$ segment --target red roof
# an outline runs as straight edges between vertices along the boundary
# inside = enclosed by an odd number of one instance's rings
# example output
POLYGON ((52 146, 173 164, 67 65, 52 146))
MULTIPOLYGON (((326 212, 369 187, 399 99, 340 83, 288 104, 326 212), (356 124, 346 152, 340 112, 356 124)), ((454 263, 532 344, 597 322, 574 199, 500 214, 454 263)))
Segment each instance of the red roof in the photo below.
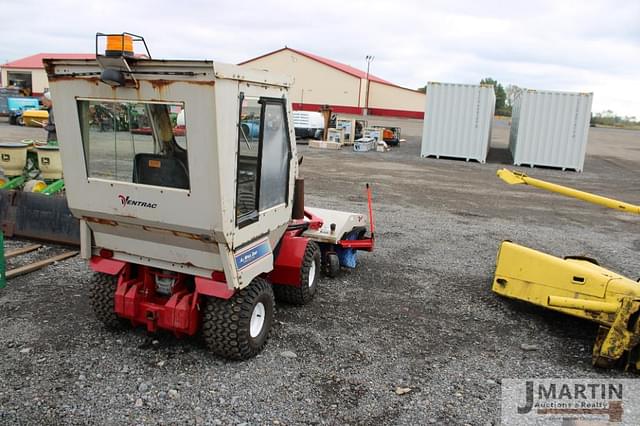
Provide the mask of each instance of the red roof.
MULTIPOLYGON (((285 50, 291 51, 341 71, 348 74, 362 79, 366 79, 366 72, 345 64, 310 53, 287 47, 282 48, 240 63, 237 65, 242 65, 285 50)), ((396 86, 395 84, 370 74, 368 78, 372 81, 384 84, 396 86)))
POLYGON ((95 54, 69 53, 40 53, 13 61, 0 65, 3 68, 15 68, 38 69, 44 68, 43 61, 42 63, 43 58, 62 59, 95 59, 95 54))

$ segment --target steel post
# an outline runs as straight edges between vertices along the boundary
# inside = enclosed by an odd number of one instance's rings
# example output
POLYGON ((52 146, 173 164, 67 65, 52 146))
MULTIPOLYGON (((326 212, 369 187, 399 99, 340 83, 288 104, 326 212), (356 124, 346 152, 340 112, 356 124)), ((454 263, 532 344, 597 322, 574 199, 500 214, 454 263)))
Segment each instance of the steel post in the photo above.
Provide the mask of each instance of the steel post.
POLYGON ((6 278, 5 274, 6 266, 4 254, 4 236, 2 231, 0 231, 0 289, 4 288, 6 285, 6 278))

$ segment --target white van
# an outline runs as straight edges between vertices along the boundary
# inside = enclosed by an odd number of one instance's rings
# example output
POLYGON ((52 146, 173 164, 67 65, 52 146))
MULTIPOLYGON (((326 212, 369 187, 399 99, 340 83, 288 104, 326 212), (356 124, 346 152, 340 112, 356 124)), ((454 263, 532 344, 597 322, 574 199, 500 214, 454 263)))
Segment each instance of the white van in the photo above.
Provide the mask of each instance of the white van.
POLYGON ((324 120, 323 116, 320 112, 304 111, 293 111, 292 115, 294 126, 296 139, 307 139, 311 138, 316 139, 321 139, 324 128, 324 120))

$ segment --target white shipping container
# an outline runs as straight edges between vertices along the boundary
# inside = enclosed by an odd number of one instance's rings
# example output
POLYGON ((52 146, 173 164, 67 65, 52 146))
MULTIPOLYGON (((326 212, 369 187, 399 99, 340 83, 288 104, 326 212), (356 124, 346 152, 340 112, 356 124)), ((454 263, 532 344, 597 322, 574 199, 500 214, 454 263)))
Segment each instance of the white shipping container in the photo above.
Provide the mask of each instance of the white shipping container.
POLYGON ((429 82, 427 86, 425 113, 421 152, 422 158, 427 156, 460 158, 467 160, 473 159, 482 163, 486 161, 491 135, 491 128, 495 107, 495 95, 493 86, 429 82))
POLYGON ((524 89, 516 93, 512 113, 512 121, 510 133, 509 146, 515 165, 545 166, 582 171, 585 157, 593 96, 593 93, 580 93, 530 90, 524 89))

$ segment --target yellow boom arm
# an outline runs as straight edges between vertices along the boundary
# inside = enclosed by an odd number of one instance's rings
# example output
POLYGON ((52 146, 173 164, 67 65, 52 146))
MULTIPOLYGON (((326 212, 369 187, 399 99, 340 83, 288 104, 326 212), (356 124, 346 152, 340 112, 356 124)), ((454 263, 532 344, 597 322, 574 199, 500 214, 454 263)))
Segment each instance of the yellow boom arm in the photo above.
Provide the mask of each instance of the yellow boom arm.
POLYGON ((558 193, 570 197, 598 205, 631 213, 640 214, 640 206, 609 198, 597 195, 537 179, 527 176, 526 174, 506 169, 497 170, 497 176, 509 184, 524 184, 529 185, 552 192, 558 193))

